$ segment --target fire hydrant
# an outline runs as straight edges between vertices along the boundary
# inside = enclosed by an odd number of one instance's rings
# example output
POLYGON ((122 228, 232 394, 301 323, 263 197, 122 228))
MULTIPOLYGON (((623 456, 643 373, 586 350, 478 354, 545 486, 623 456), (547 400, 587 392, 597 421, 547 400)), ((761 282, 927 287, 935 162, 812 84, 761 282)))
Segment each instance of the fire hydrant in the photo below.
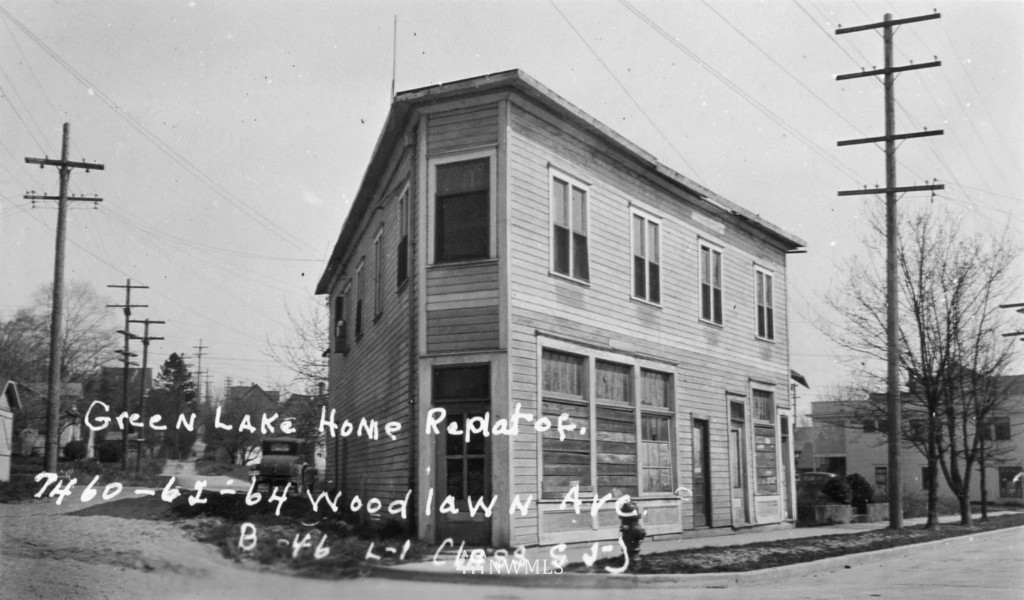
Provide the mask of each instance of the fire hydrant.
POLYGON ((640 523, 641 515, 638 505, 633 500, 623 504, 620 518, 621 524, 619 530, 627 555, 630 565, 634 565, 639 559, 640 547, 643 540, 646 536, 646 531, 640 523))

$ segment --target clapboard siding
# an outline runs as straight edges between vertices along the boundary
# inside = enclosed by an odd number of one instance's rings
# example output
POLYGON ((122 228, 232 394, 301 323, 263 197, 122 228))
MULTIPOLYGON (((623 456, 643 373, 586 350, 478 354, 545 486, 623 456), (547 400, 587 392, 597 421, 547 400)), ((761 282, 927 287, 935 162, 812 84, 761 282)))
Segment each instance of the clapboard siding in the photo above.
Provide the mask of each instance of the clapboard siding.
POLYGON ((448 152, 485 145, 497 144, 498 138, 498 104, 491 104, 481 107, 476 107, 441 113, 428 116, 427 137, 428 153, 432 154, 448 152))
MULTIPOLYGON (((753 382, 774 391, 777 406, 787 406, 788 376, 785 250, 777 239, 672 183, 642 157, 608 141, 513 86, 498 94, 453 96, 422 104, 410 99, 404 140, 378 150, 392 162, 375 171, 379 180, 365 209, 331 283, 332 300, 355 275, 355 266, 365 259, 364 333, 345 354, 330 354, 331 402, 339 418, 397 420, 405 425, 397 441, 350 438, 343 444, 328 443, 329 478, 333 454, 341 450, 350 457, 341 486, 347 495, 378 496, 385 501, 403 496, 411 484, 413 446, 419 449, 420 468, 429 461, 431 442, 415 427, 411 407, 430 399, 418 386, 429 381, 428 364, 477 360, 467 352, 480 352, 499 367, 493 383, 493 409, 505 414, 518 404, 522 412, 557 419, 557 413, 584 411, 588 433, 573 432, 563 443, 554 432, 524 431, 499 448, 492 439, 494 483, 508 498, 533 496, 529 514, 516 513, 494 530, 502 543, 523 544, 615 538, 618 520, 607 506, 596 518, 559 510, 556 494, 578 479, 586 492, 595 480, 599 493, 615 487, 636 495, 648 512, 648 533, 678 533, 693 526, 693 506, 666 494, 638 494, 639 411, 541 400, 539 374, 542 343, 673 373, 673 419, 671 423, 675 485, 692 485, 693 417, 708 422, 712 527, 732 525, 728 398, 746 398, 753 382), (493 258, 470 263, 426 265, 418 224, 410 222, 410 281, 396 290, 397 191, 409 185, 412 220, 428 215, 421 196, 427 191, 427 160, 486 147, 494 159, 493 258), (587 183, 589 282, 574 281, 551 273, 550 177, 553 169, 587 183), (660 220, 662 301, 658 306, 631 298, 631 208, 660 220), (703 239, 722 249, 724 324, 712 325, 699 320, 698 248, 703 239), (754 266, 770 271, 774 277, 776 341, 755 340, 754 266), (385 255, 383 312, 375 319, 373 238, 382 226, 385 255)), ((420 532, 431 531, 433 517, 421 521, 420 532)), ((421 473, 418 483, 421 495, 430 483, 421 473)), ((750 515, 758 502, 750 495, 750 515)))
MULTIPOLYGON (((351 435, 347 440, 328 437, 327 460, 327 477, 332 488, 342 490, 349 499, 354 495, 379 497, 384 502, 404 497, 410 486, 410 450, 414 434, 410 429, 412 415, 409 400, 417 393, 410 360, 414 347, 416 282, 412 268, 406 283, 399 290, 397 279, 397 261, 400 238, 398 198, 403 189, 416 190, 415 154, 400 147, 394 149, 389 177, 380 182, 376 197, 383 210, 367 212, 361 223, 359 237, 342 261, 348 266, 331 284, 331 302, 355 278, 355 266, 364 259, 366 293, 364 297, 363 334, 355 340, 353 327, 354 284, 349 299, 349 350, 346 354, 330 353, 330 407, 336 410, 336 421, 350 420, 356 423, 362 418, 378 420, 381 433, 377 441, 351 435), (374 238, 382 226, 383 274, 382 311, 377 319, 374 314, 374 238), (397 420, 403 426, 393 441, 383 433, 384 423, 397 420)), ((416 264, 415 194, 410 193, 409 264, 416 264)))
MULTIPOLYGON (((510 347, 512 404, 535 405, 537 396, 538 333, 635 356, 674 364, 676 416, 674 420, 676 484, 689 486, 692 481, 692 411, 708 420, 712 515, 712 527, 732 525, 732 509, 726 392, 747 394, 752 380, 773 386, 777 405, 787 405, 788 365, 785 260, 784 250, 740 225, 717 214, 700 198, 673 196, 652 182, 642 167, 591 135, 568 126, 529 102, 513 100, 510 119, 508 191, 511 228, 508 255, 510 278, 510 347), (588 195, 590 281, 584 285, 550 274, 549 165, 590 184, 588 195), (631 299, 630 210, 632 206, 660 219, 662 302, 657 306, 631 299), (723 250, 723 325, 713 325, 699 320, 698 249, 702 239, 723 250), (776 341, 757 340, 754 289, 755 264, 773 274, 776 341)), ((538 464, 516 462, 516 475, 535 482, 549 479, 538 474, 538 464)), ((522 542, 534 533, 528 518, 514 517, 514 531, 522 542)), ((532 435, 514 441, 514 452, 538 452, 538 442, 532 435)), ((683 507, 681 526, 693 527, 692 506, 683 507)), ((537 535, 542 537, 550 531, 541 518, 537 535)), ((567 526, 563 520, 552 520, 550 526, 567 526)), ((599 450, 604 457, 616 454, 599 450)))
POLYGON ((496 349, 499 344, 499 328, 498 265, 496 261, 489 261, 481 264, 469 265, 434 265, 427 270, 426 305, 426 345, 428 353, 461 352, 472 350, 496 349))

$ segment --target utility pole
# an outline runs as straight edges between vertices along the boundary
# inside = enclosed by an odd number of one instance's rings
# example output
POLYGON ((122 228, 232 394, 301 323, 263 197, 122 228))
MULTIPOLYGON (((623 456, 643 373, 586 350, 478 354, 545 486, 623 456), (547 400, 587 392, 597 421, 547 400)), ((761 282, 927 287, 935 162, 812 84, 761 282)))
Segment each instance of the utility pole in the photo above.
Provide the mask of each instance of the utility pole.
POLYGON ((836 35, 878 29, 883 29, 884 68, 837 76, 836 81, 879 75, 883 76, 885 116, 885 136, 839 141, 838 146, 885 142, 886 188, 840 191, 839 196, 874 194, 885 194, 887 253, 886 261, 887 313, 886 323, 887 333, 888 466, 889 523, 891 529, 901 529, 903 525, 902 508, 902 480, 900 439, 901 433, 901 404, 899 386, 898 306, 898 277, 896 259, 898 232, 897 209, 897 194, 915 191, 943 190, 945 185, 937 184, 897 187, 896 166, 896 140, 940 135, 944 132, 940 130, 901 134, 895 134, 895 98, 894 89, 895 75, 901 72, 940 66, 940 61, 900 66, 893 66, 893 42, 894 28, 902 25, 940 18, 940 13, 894 20, 890 13, 885 14, 883 22, 853 27, 836 29, 836 35))
MULTIPOLYGON (((129 277, 124 285, 111 284, 106 287, 125 289, 126 296, 125 305, 106 305, 110 308, 122 308, 125 318, 124 330, 118 332, 124 334, 124 350, 116 352, 123 355, 123 411, 128 411, 129 407, 128 397, 129 381, 129 358, 137 355, 130 352, 129 342, 132 337, 139 338, 130 333, 130 317, 132 308, 145 308, 149 305, 131 305, 131 290, 136 289, 148 289, 148 286, 138 285, 133 285, 129 277)), ((122 427, 122 452, 121 461, 123 470, 127 470, 128 440, 128 427, 122 427)))
POLYGON ((87 198, 67 195, 71 170, 75 168, 90 170, 104 170, 103 164, 68 161, 68 155, 70 132, 70 123, 63 123, 63 129, 61 159, 57 160, 46 158, 24 158, 27 164, 39 164, 41 169, 46 166, 57 166, 59 175, 59 196, 39 195, 32 192, 24 195, 25 200, 54 200, 58 202, 58 209, 51 318, 46 423, 45 470, 52 473, 57 471, 58 446, 61 386, 61 366, 62 358, 61 335, 63 324, 63 280, 65 249, 67 208, 68 201, 90 201, 96 203, 103 201, 99 197, 87 198))
MULTIPOLYGON (((158 321, 147 319, 142 320, 131 320, 130 323, 138 323, 144 325, 144 332, 142 337, 140 338, 143 344, 143 358, 140 379, 140 409, 141 421, 145 423, 147 418, 146 411, 146 391, 145 372, 147 367, 148 357, 148 347, 151 340, 163 340, 163 337, 154 337, 149 335, 149 326, 152 324, 165 324, 165 321, 158 321)), ((141 437, 137 440, 138 448, 136 466, 136 473, 141 473, 142 442, 145 441, 141 437)))
POLYGON ((203 350, 209 348, 203 345, 201 338, 198 346, 193 346, 194 349, 197 349, 197 375, 196 379, 197 383, 197 398, 198 402, 197 407, 202 404, 203 399, 202 388, 202 373, 201 364, 204 354, 203 350))

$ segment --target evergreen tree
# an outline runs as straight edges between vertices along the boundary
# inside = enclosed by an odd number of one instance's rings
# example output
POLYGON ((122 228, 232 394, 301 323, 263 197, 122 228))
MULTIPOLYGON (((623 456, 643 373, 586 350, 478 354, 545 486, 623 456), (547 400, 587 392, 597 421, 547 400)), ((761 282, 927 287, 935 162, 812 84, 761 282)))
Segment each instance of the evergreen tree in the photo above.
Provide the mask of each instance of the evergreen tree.
POLYGON ((165 457, 177 460, 188 458, 192 446, 196 439, 196 433, 183 428, 176 428, 179 415, 189 415, 197 412, 196 386, 189 369, 179 354, 173 352, 161 367, 153 390, 150 397, 151 414, 160 414, 163 422, 168 428, 163 434, 163 448, 162 452, 165 457))

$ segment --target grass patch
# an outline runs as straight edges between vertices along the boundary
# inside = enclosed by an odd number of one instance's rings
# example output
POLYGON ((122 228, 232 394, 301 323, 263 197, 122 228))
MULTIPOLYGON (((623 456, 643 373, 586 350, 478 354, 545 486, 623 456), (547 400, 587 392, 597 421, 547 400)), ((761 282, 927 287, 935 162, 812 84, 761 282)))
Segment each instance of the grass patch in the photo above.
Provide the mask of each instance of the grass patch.
POLYGON ((306 497, 290 497, 281 507, 280 515, 276 515, 277 505, 264 500, 253 506, 246 506, 244 494, 226 496, 209 496, 207 503, 193 506, 175 501, 171 508, 171 515, 182 520, 180 525, 198 540, 218 546, 224 556, 275 570, 303 576, 334 579, 359 577, 367 574, 369 566, 398 563, 398 555, 404 551, 404 561, 417 560, 432 553, 433 549, 404 535, 395 524, 378 525, 358 523, 354 516, 344 512, 332 513, 321 504, 321 512, 313 512, 306 497), (252 524, 245 529, 256 534, 255 547, 245 550, 239 547, 244 523, 252 524), (371 545, 380 560, 366 558, 371 545), (329 550, 318 559, 314 553, 318 547, 329 550), (305 541, 309 546, 295 549, 305 541), (395 552, 388 552, 385 548, 393 548, 395 552))
MULTIPOLYGON (((630 572, 641 574, 690 574, 728 572, 742 572, 789 565, 827 558, 885 549, 961 536, 1010 527, 1024 526, 1024 513, 994 517, 986 522, 976 522, 970 528, 952 524, 943 524, 934 529, 926 529, 922 526, 907 527, 901 530, 878 529, 856 533, 781 540, 736 546, 707 547, 686 549, 656 554, 641 555, 641 561, 630 565, 630 572)), ((580 573, 605 573, 605 567, 620 568, 623 561, 622 557, 597 560, 590 568, 580 562, 568 565, 564 571, 580 573)))

